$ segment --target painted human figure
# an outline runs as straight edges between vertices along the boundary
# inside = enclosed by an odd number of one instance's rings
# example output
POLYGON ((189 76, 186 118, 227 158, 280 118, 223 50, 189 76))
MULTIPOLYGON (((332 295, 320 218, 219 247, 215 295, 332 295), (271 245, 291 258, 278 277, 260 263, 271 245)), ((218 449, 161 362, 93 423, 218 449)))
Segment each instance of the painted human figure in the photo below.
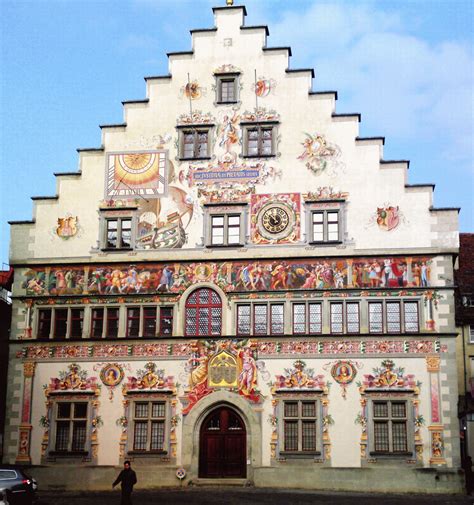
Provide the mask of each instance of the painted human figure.
POLYGON ((421 286, 424 287, 428 287, 428 265, 427 267, 426 262, 423 261, 421 265, 421 286))
POLYGON ((240 390, 246 393, 250 393, 253 388, 253 383, 255 376, 255 365, 251 349, 247 348, 242 351, 242 370, 239 377, 240 390))

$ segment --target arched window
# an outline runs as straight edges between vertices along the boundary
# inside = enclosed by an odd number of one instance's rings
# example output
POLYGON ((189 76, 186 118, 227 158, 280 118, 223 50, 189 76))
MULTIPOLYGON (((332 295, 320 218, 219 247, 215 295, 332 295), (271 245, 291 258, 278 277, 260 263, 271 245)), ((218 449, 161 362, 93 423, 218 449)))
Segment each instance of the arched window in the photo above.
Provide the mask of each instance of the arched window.
POLYGON ((185 319, 185 336, 220 336, 222 325, 222 302, 220 296, 213 290, 209 288, 200 288, 191 293, 186 302, 185 319))

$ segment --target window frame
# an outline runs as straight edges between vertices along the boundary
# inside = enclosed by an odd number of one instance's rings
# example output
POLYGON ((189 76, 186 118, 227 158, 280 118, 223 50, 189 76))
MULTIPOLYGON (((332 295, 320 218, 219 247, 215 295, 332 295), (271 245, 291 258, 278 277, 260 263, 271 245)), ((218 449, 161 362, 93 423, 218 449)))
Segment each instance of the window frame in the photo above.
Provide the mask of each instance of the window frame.
POLYGON ((299 301, 294 301, 291 305, 291 317, 292 335, 318 335, 322 334, 323 326, 323 302, 299 301), (295 306, 300 305, 305 307, 304 323, 305 329, 303 332, 299 332, 295 331, 295 306), (320 316, 319 327, 319 331, 311 331, 312 324, 318 324, 311 322, 310 312, 310 307, 314 305, 319 307, 320 316))
POLYGON ((230 72, 228 73, 224 73, 214 74, 215 78, 215 89, 216 93, 215 98, 215 104, 219 105, 238 104, 240 100, 240 72, 230 72), (231 80, 233 83, 233 96, 234 100, 223 100, 222 85, 225 82, 230 82, 231 80))
POLYGON ((134 249, 135 232, 134 234, 135 226, 135 220, 132 215, 114 216, 107 215, 103 217, 103 227, 102 250, 107 251, 129 251, 134 249), (117 222, 116 235, 116 242, 115 246, 109 244, 109 240, 108 236, 109 230, 109 223, 113 222, 117 222), (130 232, 130 245, 123 245, 123 224, 126 220, 130 222, 130 228, 125 229, 130 232))
POLYGON ((224 324, 224 307, 222 298, 216 290, 206 286, 200 287, 194 290, 190 293, 185 301, 185 306, 184 313, 185 311, 184 324, 184 335, 188 337, 204 337, 202 336, 215 337, 222 336, 224 324), (206 308, 210 309, 208 321, 208 327, 209 333, 201 334, 199 326, 200 318, 199 313, 199 309, 204 309, 206 308), (213 333, 212 326, 212 308, 220 308, 220 325, 218 333, 213 333), (196 334, 188 333, 188 327, 187 322, 191 317, 187 312, 192 309, 196 309, 196 314, 195 318, 196 326, 196 334), (211 292, 210 296, 211 300, 207 303, 201 303, 199 300, 199 292, 202 290, 208 290, 211 292), (215 293, 221 303, 218 304, 212 302, 212 293, 215 293), (190 301, 191 297, 196 293, 196 304, 190 301))
POLYGON ((312 209, 310 213, 309 227, 310 229, 310 236, 309 234, 311 244, 338 244, 342 243, 342 231, 341 218, 342 214, 341 209, 335 209, 312 209), (323 240, 315 240, 314 223, 314 217, 319 214, 323 216, 322 223, 322 228, 323 240), (329 239, 329 225, 335 223, 329 220, 329 214, 335 214, 338 216, 337 221, 337 232, 338 238, 335 240, 329 239))
POLYGON ((194 160, 199 161, 211 159, 212 145, 211 141, 212 135, 212 129, 214 125, 208 124, 192 124, 188 125, 181 125, 177 126, 178 134, 178 157, 179 161, 187 161, 194 160), (186 135, 190 134, 194 135, 192 156, 185 156, 185 143, 186 135), (199 135, 205 132, 207 136, 206 149, 206 156, 199 156, 198 147, 200 144, 199 139, 199 135))
POLYGON ((204 243, 207 248, 239 248, 244 246, 246 242, 247 216, 247 204, 242 202, 234 203, 207 204, 204 205, 204 243), (213 228, 212 224, 215 217, 224 217, 223 228, 223 244, 214 244, 212 232, 213 228), (229 218, 239 216, 239 243, 229 243, 229 218))
POLYGON ((168 454, 169 433, 169 401, 165 398, 134 398, 131 402, 131 415, 130 415, 132 426, 131 425, 129 445, 130 449, 127 453, 132 454, 159 454, 164 455, 168 454), (162 449, 151 449, 152 437, 152 429, 153 423, 161 423, 163 427, 162 449), (136 433, 137 423, 147 423, 146 438, 146 449, 137 449, 135 445, 136 443, 136 433), (147 417, 138 417, 136 407, 140 404, 148 404, 148 413, 147 417), (164 404, 164 416, 153 416, 153 404, 164 404))
POLYGON ((51 308, 47 307, 39 306, 36 312, 36 325, 35 330, 36 340, 41 341, 53 340, 58 341, 62 341, 68 339, 79 339, 84 338, 85 334, 86 310, 85 306, 78 305, 76 306, 56 306, 51 308), (40 336, 40 330, 42 322, 41 314, 50 313, 49 324, 49 332, 47 336, 46 335, 40 336), (81 335, 72 335, 73 322, 78 320, 82 320, 82 328, 81 335), (64 335, 57 335, 57 326, 58 322, 62 323, 65 327, 65 331, 64 335), (75 310, 82 311, 82 318, 73 318, 73 311, 77 311, 75 310), (59 313, 65 313, 66 317, 58 318, 59 313))
POLYGON ((276 157, 276 145, 278 134, 278 129, 279 121, 261 121, 259 122, 241 122, 240 124, 242 131, 242 158, 269 158, 276 157), (249 141, 250 143, 249 135, 251 130, 257 130, 257 154, 249 154, 249 141), (271 130, 271 153, 266 153, 263 152, 264 143, 263 132, 266 130, 271 130))
POLYGON ((285 327, 287 307, 285 301, 280 301, 276 300, 274 301, 239 302, 235 304, 235 332, 236 336, 257 336, 255 337, 285 335, 285 327), (239 307, 249 307, 250 314, 249 329, 249 333, 240 332, 239 319, 239 307), (256 319, 255 314, 257 306, 264 306, 266 309, 265 320, 266 318, 265 327, 265 332, 256 332, 256 319), (274 330, 274 324, 272 321, 272 307, 281 305, 282 309, 282 324, 281 322, 282 331, 280 332, 274 330))
POLYGON ((367 328, 369 334, 402 334, 406 333, 411 334, 415 334, 420 333, 421 322, 420 305, 420 300, 416 299, 412 300, 408 299, 390 300, 376 300, 368 300, 367 317, 367 328), (380 305, 382 308, 381 313, 382 319, 381 324, 382 328, 381 331, 375 331, 371 330, 371 314, 370 309, 371 305, 380 305), (389 329, 388 304, 399 304, 399 325, 400 329, 398 330, 389 329), (406 310, 405 307, 408 305, 412 305, 416 306, 416 329, 409 330, 407 324, 406 310))
POLYGON ((60 456, 78 455, 83 456, 89 454, 91 441, 91 430, 92 403, 90 397, 80 397, 69 399, 62 398, 59 396, 53 400, 52 417, 52 432, 50 440, 50 450, 47 452, 51 455, 60 456), (71 431, 71 426, 74 426, 74 422, 85 422, 85 439, 83 445, 83 449, 74 449, 72 444, 74 440, 74 428, 71 431), (69 422, 69 426, 67 450, 58 449, 58 424, 62 422, 69 422), (74 415, 74 406, 79 403, 87 405, 87 412, 85 417, 77 418, 74 415), (60 418, 58 414, 60 404, 70 404, 70 415, 66 418, 60 418))
POLYGON ((368 425, 369 447, 369 453, 371 456, 391 458, 404 458, 413 456, 415 451, 414 428, 414 418, 412 398, 411 394, 392 394, 388 393, 386 394, 368 395, 368 425), (405 418, 404 416, 406 431, 406 451, 393 451, 392 424, 398 421, 391 421, 398 418, 393 417, 391 405, 394 403, 405 403, 405 418), (375 448, 375 424, 378 419, 382 419, 379 422, 387 420, 389 424, 389 451, 377 451, 375 448), (389 409, 390 418, 378 418, 374 414, 374 405, 377 403, 386 403, 390 405, 389 409))

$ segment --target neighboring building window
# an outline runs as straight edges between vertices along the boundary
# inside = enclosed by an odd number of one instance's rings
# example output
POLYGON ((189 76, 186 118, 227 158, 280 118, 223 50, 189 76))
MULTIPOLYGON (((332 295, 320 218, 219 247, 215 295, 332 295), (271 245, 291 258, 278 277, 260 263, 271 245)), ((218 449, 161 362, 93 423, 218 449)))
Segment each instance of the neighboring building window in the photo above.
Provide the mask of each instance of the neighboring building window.
POLYGON ((283 402, 283 452, 296 454, 313 453, 317 452, 318 424, 318 400, 304 399, 306 400, 288 400, 283 402))
POLYGON ((191 293, 186 302, 185 317, 185 332, 186 336, 202 336, 221 335, 222 325, 222 302, 219 296, 214 290, 207 288, 200 288, 191 293))
POLYGON ((312 225, 311 234, 311 241, 320 243, 329 242, 341 242, 340 231, 340 214, 339 210, 318 210, 311 213, 311 221, 312 225))
POLYGON ((86 452, 88 417, 88 402, 63 402, 61 401, 56 403, 55 430, 55 452, 86 452))
POLYGON ((318 334, 322 332, 322 307, 321 303, 294 303, 292 307, 293 311, 293 334, 318 334))
POLYGON ((243 131, 243 157, 266 157, 275 155, 275 148, 276 128, 274 125, 264 124, 254 124, 250 125, 242 125, 243 131))
POLYGON ((165 452, 165 446, 166 406, 166 401, 152 401, 146 402, 138 401, 134 403, 133 428, 133 451, 142 452, 165 452))
POLYGON ((195 127, 197 128, 181 129, 179 130, 180 138, 180 159, 186 160, 189 159, 209 159, 210 145, 209 147, 210 134, 209 136, 210 128, 208 127, 195 127))
POLYGON ((273 303, 269 304, 263 303, 256 303, 254 304, 241 304, 237 305, 237 335, 282 335, 284 332, 284 303, 273 303))
POLYGON ((407 401, 393 400, 372 400, 372 416, 373 454, 405 454, 410 451, 408 424, 409 419, 407 407, 407 401))
POLYGON ((49 339, 51 331, 52 313, 52 309, 40 309, 38 316, 38 324, 37 335, 38 339, 49 339))
POLYGON ((227 74, 225 75, 216 75, 216 102, 219 104, 232 103, 236 103, 238 100, 238 88, 239 74, 227 74))
POLYGON ((474 325, 470 325, 469 328, 469 333, 470 343, 474 343, 474 325))
POLYGON ((116 218, 109 218, 105 219, 105 249, 132 249, 132 217, 118 217, 116 218))
POLYGON ((240 213, 235 215, 211 215, 211 246, 226 245, 237 245, 241 243, 241 217, 240 213))

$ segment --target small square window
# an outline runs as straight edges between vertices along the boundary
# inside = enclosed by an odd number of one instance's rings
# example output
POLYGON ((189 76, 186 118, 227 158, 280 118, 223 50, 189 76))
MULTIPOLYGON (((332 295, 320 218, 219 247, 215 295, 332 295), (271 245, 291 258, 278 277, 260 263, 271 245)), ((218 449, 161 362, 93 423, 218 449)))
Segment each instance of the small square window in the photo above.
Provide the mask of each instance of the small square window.
POLYGON ((275 125, 256 124, 254 125, 243 125, 243 157, 269 157, 275 155, 275 143, 276 129, 275 125))
POLYGON ((217 211, 215 210, 211 213, 210 209, 207 210, 208 216, 207 222, 209 223, 206 232, 206 242, 209 247, 236 246, 243 244, 243 211, 239 209, 238 213, 213 213, 217 211))
POLYGON ((186 160, 189 159, 209 159, 210 145, 209 146, 210 134, 209 136, 210 128, 201 127, 197 128, 180 129, 180 159, 186 160))
POLYGON ((328 211, 322 210, 312 211, 312 217, 311 222, 312 226, 311 233, 311 242, 340 242, 340 214, 339 210, 334 210, 328 211))
POLYGON ((132 217, 118 217, 116 218, 105 218, 105 249, 132 249, 132 217))
POLYGON ((216 103, 221 104, 237 103, 239 99, 238 97, 239 87, 239 74, 227 74, 225 75, 216 75, 216 103))

